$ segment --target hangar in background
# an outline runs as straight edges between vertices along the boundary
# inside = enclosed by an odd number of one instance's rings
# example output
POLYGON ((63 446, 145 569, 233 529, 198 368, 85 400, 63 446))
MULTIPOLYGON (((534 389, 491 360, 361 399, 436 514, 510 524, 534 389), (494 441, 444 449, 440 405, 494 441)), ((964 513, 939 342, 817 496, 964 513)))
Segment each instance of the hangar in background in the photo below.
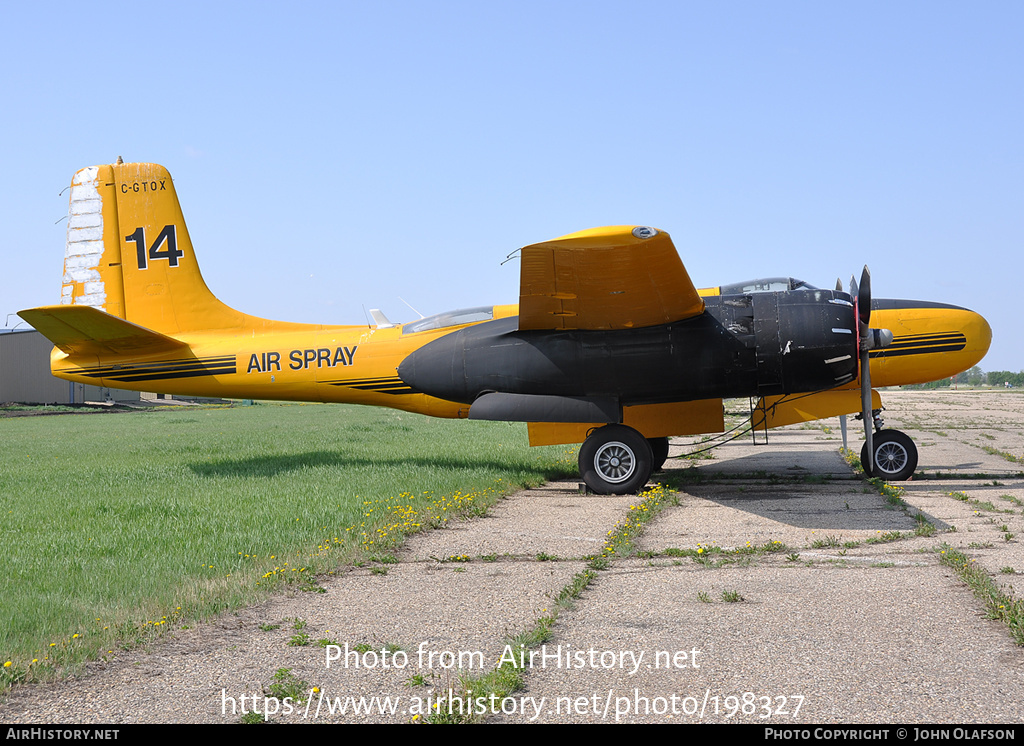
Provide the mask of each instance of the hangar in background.
POLYGON ((140 392, 74 383, 54 377, 50 372, 50 353, 54 345, 34 329, 22 330, 0 330, 0 403, 11 402, 38 404, 55 404, 83 403, 87 401, 105 402, 109 399, 117 401, 140 401, 140 392))

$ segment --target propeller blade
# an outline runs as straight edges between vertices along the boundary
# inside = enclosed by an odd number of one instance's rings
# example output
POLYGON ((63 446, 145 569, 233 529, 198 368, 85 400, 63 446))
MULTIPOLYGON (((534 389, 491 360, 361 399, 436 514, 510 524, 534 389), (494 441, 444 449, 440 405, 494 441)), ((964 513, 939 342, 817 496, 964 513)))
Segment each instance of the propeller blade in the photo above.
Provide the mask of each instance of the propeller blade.
POLYGON ((843 292, 843 287, 841 279, 837 278, 836 289, 837 292, 843 292))
POLYGON ((859 325, 858 332, 862 414, 865 430, 867 462, 862 465, 868 477, 873 476, 873 426, 869 352, 870 346, 870 331, 868 324, 871 303, 870 290, 870 272, 865 264, 859 287, 855 279, 851 276, 850 293, 856 302, 859 325))
POLYGON ((859 285, 855 278, 851 275, 849 295, 855 300, 856 314, 858 318, 859 365, 860 371, 862 416, 864 421, 867 459, 867 463, 862 464, 867 475, 873 477, 873 436, 874 422, 872 406, 872 387, 870 375, 870 350, 886 347, 893 341, 893 332, 888 329, 873 329, 869 327, 871 311, 871 285, 869 268, 865 265, 862 272, 859 285))
POLYGON ((871 309, 871 297, 870 274, 868 267, 865 264, 861 277, 858 297, 860 320, 862 324, 867 325, 869 324, 871 309))

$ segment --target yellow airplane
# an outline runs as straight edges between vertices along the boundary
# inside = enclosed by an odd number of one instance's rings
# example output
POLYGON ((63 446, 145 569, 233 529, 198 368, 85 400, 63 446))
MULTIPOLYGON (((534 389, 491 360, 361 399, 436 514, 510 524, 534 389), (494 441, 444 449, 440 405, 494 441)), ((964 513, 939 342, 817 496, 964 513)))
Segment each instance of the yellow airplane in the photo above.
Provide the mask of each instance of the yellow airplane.
POLYGON ((917 465, 916 447, 904 433, 881 429, 879 387, 925 382, 952 376, 980 362, 989 347, 992 332, 983 317, 969 310, 939 303, 871 299, 868 269, 849 291, 817 289, 787 277, 700 290, 694 287, 667 233, 643 226, 599 227, 521 249, 520 304, 458 310, 395 326, 374 309, 374 325, 330 326, 273 321, 246 315, 219 302, 203 281, 170 175, 161 165, 119 161, 83 169, 72 180, 61 304, 25 310, 19 315, 55 343, 51 371, 61 378, 101 386, 209 397, 356 403, 391 407, 441 417, 527 422, 531 445, 579 443, 581 477, 595 493, 626 494, 640 489, 668 455, 668 436, 724 432, 723 397, 757 397, 752 426, 762 429, 855 412, 865 415, 866 444, 862 453, 867 471, 889 479, 908 479, 917 465))

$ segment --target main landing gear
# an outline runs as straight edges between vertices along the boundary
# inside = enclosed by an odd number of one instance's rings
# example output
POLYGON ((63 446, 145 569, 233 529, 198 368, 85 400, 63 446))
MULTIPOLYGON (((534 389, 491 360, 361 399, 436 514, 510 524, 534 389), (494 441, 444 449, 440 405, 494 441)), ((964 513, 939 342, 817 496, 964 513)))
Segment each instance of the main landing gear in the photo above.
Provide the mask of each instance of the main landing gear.
POLYGON ((647 483, 654 468, 655 453, 652 449, 652 440, 658 449, 659 466, 663 464, 667 453, 668 439, 645 439, 638 431, 623 425, 607 425, 593 431, 580 448, 578 461, 581 477, 592 492, 599 494, 611 494, 618 495, 635 493, 647 483), (660 454, 663 444, 665 453, 663 458, 660 454))
POLYGON ((657 438, 648 438, 647 440, 651 447, 653 456, 652 471, 657 472, 661 471, 668 457, 669 449, 669 437, 659 437, 657 438))

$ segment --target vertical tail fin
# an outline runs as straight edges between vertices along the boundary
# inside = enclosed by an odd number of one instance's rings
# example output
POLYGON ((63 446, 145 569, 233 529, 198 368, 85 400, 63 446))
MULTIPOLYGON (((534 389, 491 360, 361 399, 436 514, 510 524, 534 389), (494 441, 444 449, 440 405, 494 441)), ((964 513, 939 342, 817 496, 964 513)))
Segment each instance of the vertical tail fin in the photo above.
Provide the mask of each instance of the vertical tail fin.
POLYGON ((241 327, 247 317, 220 302, 207 288, 199 269, 170 174, 160 165, 143 163, 118 164, 89 167, 77 172, 72 181, 61 303, 92 306, 146 328, 170 335, 209 329, 223 330, 241 327))

